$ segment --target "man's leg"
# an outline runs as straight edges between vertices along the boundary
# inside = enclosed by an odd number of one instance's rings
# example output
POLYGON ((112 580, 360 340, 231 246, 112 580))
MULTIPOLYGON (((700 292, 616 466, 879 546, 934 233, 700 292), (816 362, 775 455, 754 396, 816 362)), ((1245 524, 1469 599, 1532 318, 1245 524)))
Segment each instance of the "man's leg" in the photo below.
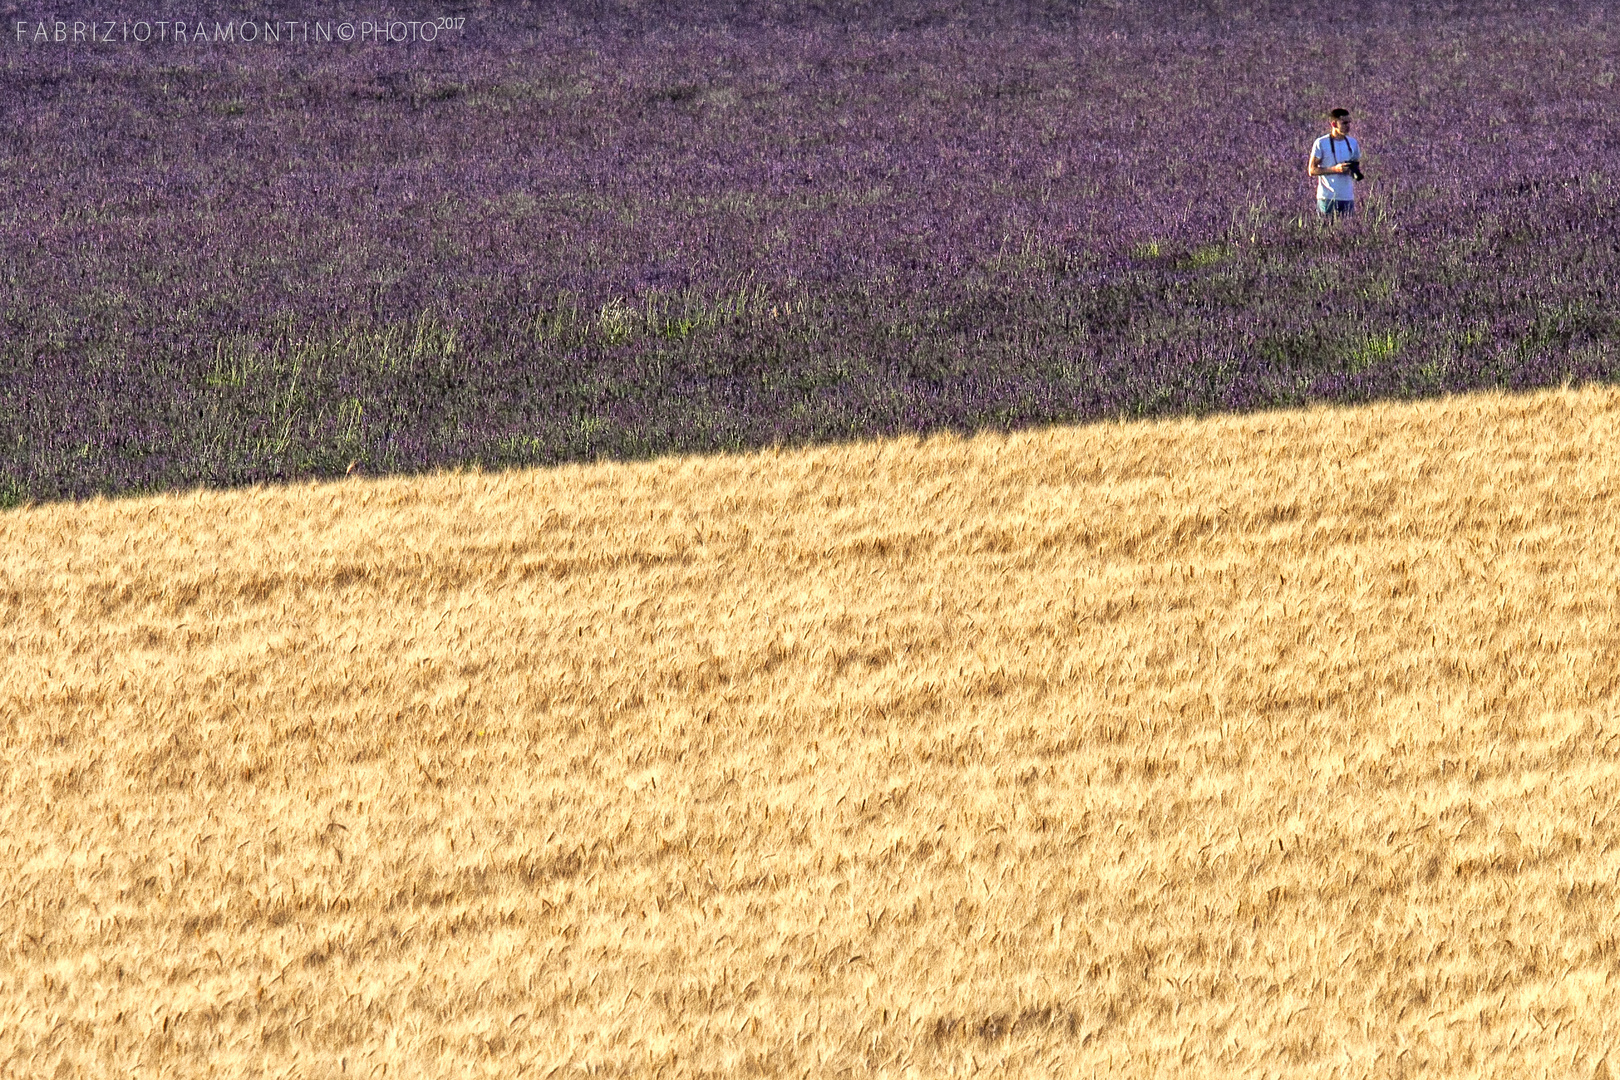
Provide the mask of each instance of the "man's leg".
POLYGON ((1347 216, 1353 216, 1354 200, 1337 200, 1337 212, 1342 215, 1347 216))

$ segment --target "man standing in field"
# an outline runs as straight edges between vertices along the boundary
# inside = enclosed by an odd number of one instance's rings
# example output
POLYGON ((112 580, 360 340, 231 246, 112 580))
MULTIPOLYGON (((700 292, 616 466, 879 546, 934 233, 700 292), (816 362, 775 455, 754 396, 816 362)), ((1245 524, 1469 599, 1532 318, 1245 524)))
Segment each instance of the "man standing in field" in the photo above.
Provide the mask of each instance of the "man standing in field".
POLYGON ((1347 133, 1351 118, 1347 109, 1335 108, 1330 113, 1330 132, 1315 141, 1308 164, 1307 174, 1318 179, 1317 199, 1319 212, 1324 218, 1331 219, 1334 214, 1347 215, 1353 213, 1354 195, 1354 180, 1361 177, 1359 144, 1347 133))

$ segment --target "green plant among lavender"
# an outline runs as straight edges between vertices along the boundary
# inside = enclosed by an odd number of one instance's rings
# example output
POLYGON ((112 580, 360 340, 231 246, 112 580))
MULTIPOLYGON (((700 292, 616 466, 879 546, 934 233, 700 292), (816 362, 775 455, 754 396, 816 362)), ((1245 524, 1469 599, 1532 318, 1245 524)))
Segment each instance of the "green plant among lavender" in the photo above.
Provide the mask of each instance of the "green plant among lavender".
POLYGON ((1041 4, 828 4, 809 15, 741 1, 647 14, 631 3, 485 11, 464 38, 411 47, 169 51, 8 46, 0 93, 15 126, 0 163, 0 503, 370 472, 549 463, 875 436, 1555 385, 1616 375, 1617 156, 1605 133, 1616 102, 1612 30, 1592 4, 1432 13, 1392 5, 1332 14, 1278 2, 1238 19, 1190 1, 1158 0, 1106 12, 1041 4), (1322 227, 1303 164, 1325 106, 1352 104, 1369 157, 1357 218, 1322 227))

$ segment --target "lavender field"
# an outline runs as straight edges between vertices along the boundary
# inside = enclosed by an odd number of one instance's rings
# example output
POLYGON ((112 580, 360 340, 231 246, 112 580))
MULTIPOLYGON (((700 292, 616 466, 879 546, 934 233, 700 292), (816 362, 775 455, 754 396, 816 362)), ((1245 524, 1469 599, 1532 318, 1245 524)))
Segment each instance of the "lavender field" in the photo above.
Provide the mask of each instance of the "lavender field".
MULTIPOLYGON (((0 504, 337 475, 553 463, 959 430, 1399 398, 1610 379, 1620 370, 1610 279, 1619 263, 1616 37, 1602 4, 1366 6, 1322 16, 1307 6, 1174 3, 975 5, 515 5, 393 9, 401 19, 464 18, 432 43, 40 42, 35 23, 75 15, 4 5, 0 98, 7 125, 0 170, 0 504), (1352 109, 1367 171, 1354 220, 1322 225, 1303 161, 1333 105, 1352 109)), ((287 5, 262 19, 340 20, 348 13, 287 5)), ((259 19, 202 5, 192 16, 259 19)))

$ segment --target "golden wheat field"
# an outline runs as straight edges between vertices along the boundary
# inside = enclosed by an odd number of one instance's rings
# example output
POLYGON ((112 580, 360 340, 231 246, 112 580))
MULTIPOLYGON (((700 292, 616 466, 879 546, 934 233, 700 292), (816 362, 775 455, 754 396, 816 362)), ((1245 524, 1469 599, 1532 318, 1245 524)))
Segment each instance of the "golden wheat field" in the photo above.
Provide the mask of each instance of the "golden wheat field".
POLYGON ((1568 388, 1548 393, 1031 432, 495 474, 467 473, 18 508, 0 517, 0 1067, 6 1076, 611 1076, 1608 1077, 1620 1032, 1620 636, 1620 390, 1568 388))

